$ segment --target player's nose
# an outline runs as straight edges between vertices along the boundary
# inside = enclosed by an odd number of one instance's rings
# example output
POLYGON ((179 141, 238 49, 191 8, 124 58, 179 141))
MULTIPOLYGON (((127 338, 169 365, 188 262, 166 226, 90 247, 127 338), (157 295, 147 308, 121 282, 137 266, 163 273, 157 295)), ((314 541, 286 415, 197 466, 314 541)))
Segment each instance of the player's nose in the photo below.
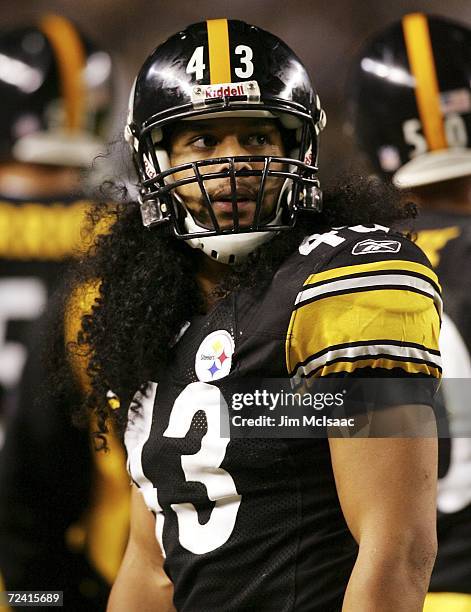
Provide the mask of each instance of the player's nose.
MULTIPOLYGON (((220 141, 216 151, 217 157, 227 157, 231 158, 244 156, 248 156, 249 154, 245 147, 240 142, 236 135, 228 135, 220 141)), ((244 169, 251 170, 252 166, 247 160, 240 161, 234 160, 235 170, 240 170, 244 169)), ((221 170, 230 168, 230 162, 226 161, 221 163, 221 170)))

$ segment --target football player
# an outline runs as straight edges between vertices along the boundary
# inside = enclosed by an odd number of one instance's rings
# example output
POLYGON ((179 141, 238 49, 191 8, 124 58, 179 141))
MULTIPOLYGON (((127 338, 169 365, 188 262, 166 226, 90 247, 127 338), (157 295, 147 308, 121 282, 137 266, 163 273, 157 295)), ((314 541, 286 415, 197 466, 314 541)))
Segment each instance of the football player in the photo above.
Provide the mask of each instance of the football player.
POLYGON ((92 389, 85 407, 94 408, 102 437, 112 414, 123 426, 133 487, 131 528, 127 551, 109 600, 109 610, 255 611, 421 611, 435 555, 436 440, 432 437, 366 439, 261 437, 249 438, 220 436, 220 428, 228 425, 231 390, 241 391, 246 380, 257 376, 320 383, 328 377, 394 377, 397 392, 411 379, 415 383, 396 405, 407 429, 408 415, 430 412, 431 395, 421 383, 436 380, 441 370, 438 343, 440 299, 436 277, 420 249, 385 225, 403 214, 394 194, 373 182, 359 180, 326 198, 323 213, 317 169, 318 137, 326 119, 303 63, 281 39, 242 21, 219 19, 191 25, 162 43, 146 60, 133 86, 125 135, 133 153, 140 184, 139 201, 122 203, 110 232, 97 238, 90 258, 83 262, 81 279, 99 279, 98 297, 83 319, 77 349, 88 353, 92 389))
MULTIPOLYGON (((420 214, 416 220, 417 242, 424 250, 438 274, 442 286, 446 313, 441 336, 444 376, 456 379, 471 379, 471 316, 471 287, 466 266, 471 263, 471 88, 470 29, 465 25, 443 18, 413 13, 378 33, 364 45, 354 64, 351 81, 352 115, 355 136, 377 174, 393 181, 420 205, 420 214)), ((444 384, 444 398, 449 412, 451 440, 441 440, 441 464, 438 494, 438 526, 439 548, 430 588, 435 593, 428 595, 425 611, 471 611, 471 419, 464 382, 456 380, 444 384)))
POLYGON ((0 454, 0 571, 9 590, 63 590, 66 610, 102 610, 119 563, 127 536, 128 490, 118 450, 105 458, 91 452, 89 432, 80 432, 70 424, 69 405, 80 396, 79 382, 68 387, 65 400, 35 405, 43 383, 44 371, 36 339, 46 324, 38 320, 50 294, 67 266, 80 253, 82 221, 90 204, 81 193, 80 173, 104 147, 103 132, 111 101, 111 62, 109 54, 95 47, 66 19, 52 14, 31 25, 0 33, 0 95, 3 103, 0 130, 0 386, 1 391, 0 410, 7 418, 5 442, 0 454), (107 540, 106 550, 100 537, 107 540))

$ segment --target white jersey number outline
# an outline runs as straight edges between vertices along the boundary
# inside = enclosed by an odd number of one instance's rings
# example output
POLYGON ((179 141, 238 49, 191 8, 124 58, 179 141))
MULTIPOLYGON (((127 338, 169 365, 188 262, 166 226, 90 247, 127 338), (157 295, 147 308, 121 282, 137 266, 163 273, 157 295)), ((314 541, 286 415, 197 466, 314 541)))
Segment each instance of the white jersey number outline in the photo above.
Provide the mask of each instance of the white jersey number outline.
POLYGON ((234 528, 242 497, 238 493, 233 479, 229 473, 220 467, 225 457, 227 447, 230 439, 221 437, 220 431, 229 429, 229 414, 226 402, 218 387, 202 382, 194 382, 185 387, 175 401, 169 419, 169 424, 163 435, 170 438, 185 438, 189 430, 193 417, 200 410, 205 412, 207 421, 207 432, 201 440, 201 449, 195 454, 181 456, 181 464, 187 482, 199 482, 205 485, 209 499, 216 503, 206 524, 200 524, 196 508, 190 503, 179 503, 171 505, 177 517, 179 529, 179 538, 181 546, 195 554, 202 554, 210 552, 222 546, 230 537, 234 528))
POLYGON ((27 355, 27 349, 22 343, 6 340, 7 325, 9 320, 27 320, 32 321, 40 317, 44 310, 47 299, 47 289, 41 279, 34 277, 7 277, 0 280, 0 383, 7 387, 12 387, 19 382, 27 355))

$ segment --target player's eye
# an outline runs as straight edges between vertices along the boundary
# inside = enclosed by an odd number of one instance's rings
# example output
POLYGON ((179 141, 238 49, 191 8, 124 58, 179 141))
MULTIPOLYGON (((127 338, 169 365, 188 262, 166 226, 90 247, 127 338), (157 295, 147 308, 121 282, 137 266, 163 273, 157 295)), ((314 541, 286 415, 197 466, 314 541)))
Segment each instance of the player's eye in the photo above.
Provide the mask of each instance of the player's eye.
POLYGON ((206 135, 202 135, 193 139, 191 142, 192 146, 201 149, 214 148, 217 144, 218 140, 215 136, 208 134, 206 135))
POLYGON ((249 146, 263 146, 269 143, 269 137, 265 134, 260 133, 258 134, 252 134, 247 137, 247 141, 246 141, 249 146))

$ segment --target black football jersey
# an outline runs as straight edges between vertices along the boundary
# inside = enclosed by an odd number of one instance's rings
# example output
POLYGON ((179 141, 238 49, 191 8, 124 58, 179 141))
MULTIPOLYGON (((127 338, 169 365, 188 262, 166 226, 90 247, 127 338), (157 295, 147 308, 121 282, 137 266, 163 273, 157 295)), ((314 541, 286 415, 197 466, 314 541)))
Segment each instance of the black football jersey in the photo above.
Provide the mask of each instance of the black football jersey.
MULTIPOLYGON (((338 229, 306 237, 297 251, 280 266, 267 288, 236 291, 220 301, 207 315, 194 317, 182 331, 165 372, 154 382, 137 415, 131 412, 125 436, 129 472, 156 518, 156 535, 166 556, 164 567, 174 585, 174 605, 181 612, 298 611, 340 611, 346 586, 357 556, 357 546, 347 526, 338 500, 327 439, 287 438, 232 438, 219 435, 228 389, 253 376, 280 378, 347 376, 374 371, 384 376, 439 377, 441 368, 438 347, 440 297, 436 277, 422 252, 406 238, 380 226, 358 226, 338 229)), ((419 388, 410 403, 429 403, 430 397, 421 397, 419 388)))
MULTIPOLYGON (((64 607, 71 612, 103 610, 124 551, 128 525, 129 489, 123 450, 111 439, 113 451, 107 454, 93 452, 89 433, 73 426, 70 419, 71 409, 80 400, 76 387, 68 391, 67 403, 57 399, 37 403, 38 396, 42 393, 47 368, 43 361, 43 338, 52 332, 41 313, 58 307, 48 297, 59 285, 63 274, 84 247, 83 221, 91 203, 77 196, 50 200, 18 201, 0 197, 0 492, 0 577, 8 590, 58 589, 64 591, 64 607)), ((62 358, 66 361, 65 343, 62 358)), ((57 312, 56 322, 63 313, 57 312)))
POLYGON ((86 211, 90 204, 78 196, 30 201, 8 199, 0 195, 0 328, 4 331, 0 336, 0 416, 2 411, 2 390, 3 394, 3 411, 8 410, 5 406, 13 401, 10 397, 19 381, 27 355, 26 348, 33 334, 35 324, 45 309, 48 297, 57 286, 66 267, 71 261, 81 243, 81 229, 86 211))
POLYGON ((452 212, 423 210, 415 222, 418 245, 424 250, 437 273, 443 290, 444 318, 440 343, 443 357, 443 393, 447 406, 451 437, 447 440, 440 440, 441 462, 444 467, 439 481, 438 502, 438 554, 430 585, 432 591, 471 593, 471 413, 468 400, 463 402, 463 391, 466 399, 466 382, 456 382, 456 379, 471 379, 471 284, 468 271, 471 260, 471 216, 452 212), (454 396, 447 393, 447 377, 455 380, 456 388, 461 400, 453 401, 454 396))

